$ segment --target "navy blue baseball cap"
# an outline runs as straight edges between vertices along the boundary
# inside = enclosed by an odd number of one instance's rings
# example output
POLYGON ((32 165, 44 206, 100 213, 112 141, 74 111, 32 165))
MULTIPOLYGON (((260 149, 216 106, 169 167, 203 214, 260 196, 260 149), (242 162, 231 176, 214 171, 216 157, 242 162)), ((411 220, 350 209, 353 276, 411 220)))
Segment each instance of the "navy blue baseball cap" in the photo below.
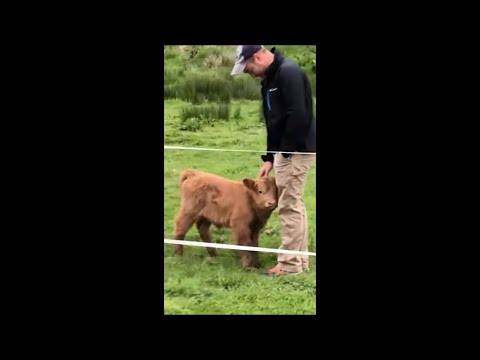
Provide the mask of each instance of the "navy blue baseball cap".
POLYGON ((235 64, 232 70, 231 75, 237 75, 243 72, 245 68, 247 60, 251 58, 254 54, 264 47, 261 45, 241 45, 237 47, 236 54, 235 64))

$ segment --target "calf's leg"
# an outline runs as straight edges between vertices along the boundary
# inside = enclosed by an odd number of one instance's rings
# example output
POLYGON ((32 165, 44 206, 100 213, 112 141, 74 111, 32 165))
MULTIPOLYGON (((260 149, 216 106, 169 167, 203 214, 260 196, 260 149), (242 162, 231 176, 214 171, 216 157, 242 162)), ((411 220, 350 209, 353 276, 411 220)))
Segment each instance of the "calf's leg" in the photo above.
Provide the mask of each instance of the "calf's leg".
MULTIPOLYGON (((209 221, 204 218, 200 218, 196 223, 196 225, 202 241, 206 242, 211 243, 212 241, 209 231, 211 224, 209 221)), ((215 248, 207 248, 207 250, 210 256, 216 256, 217 252, 215 248)))
MULTIPOLYGON (((252 251, 251 253, 250 251, 250 266, 256 268, 260 268, 260 265, 258 257, 258 252, 256 252, 252 251)), ((250 246, 257 247, 258 247, 258 242, 259 232, 257 231, 252 231, 251 240, 252 240, 250 246)))
MULTIPOLYGON (((186 215, 181 210, 179 214, 175 220, 174 240, 184 240, 186 234, 192 226, 195 220, 190 216, 186 215)), ((183 255, 183 245, 176 244, 175 249, 175 253, 180 256, 183 255)))
MULTIPOLYGON (((246 226, 239 225, 235 226, 232 226, 232 237, 234 241, 237 245, 250 246, 250 229, 246 226)), ((251 251, 239 250, 241 260, 241 264, 243 268, 251 267, 251 251)))

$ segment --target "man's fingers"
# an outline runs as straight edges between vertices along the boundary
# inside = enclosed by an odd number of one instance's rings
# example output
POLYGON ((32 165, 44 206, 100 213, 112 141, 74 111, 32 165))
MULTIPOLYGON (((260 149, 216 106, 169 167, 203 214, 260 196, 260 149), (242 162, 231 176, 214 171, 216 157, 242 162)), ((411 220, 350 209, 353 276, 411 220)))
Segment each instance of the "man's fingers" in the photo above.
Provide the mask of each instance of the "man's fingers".
POLYGON ((272 167, 267 164, 265 164, 260 170, 259 174, 258 176, 260 177, 267 176, 270 171, 271 171, 272 167))

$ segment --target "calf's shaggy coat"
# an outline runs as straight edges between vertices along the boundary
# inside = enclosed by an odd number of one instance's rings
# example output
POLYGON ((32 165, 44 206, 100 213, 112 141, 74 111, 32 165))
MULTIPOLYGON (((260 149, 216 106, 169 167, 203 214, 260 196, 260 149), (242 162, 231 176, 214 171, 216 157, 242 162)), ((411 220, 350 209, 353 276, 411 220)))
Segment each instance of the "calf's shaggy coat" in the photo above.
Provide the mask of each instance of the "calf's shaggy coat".
MULTIPOLYGON (((181 207, 175 219, 175 239, 183 240, 186 234, 195 222, 201 238, 205 242, 212 242, 209 230, 211 225, 231 228, 232 238, 237 245, 253 246, 257 247, 259 234, 278 204, 278 191, 273 177, 263 177, 255 179, 245 178, 241 181, 234 181, 215 175, 191 169, 187 169, 180 174, 181 202, 181 207)), ((260 266, 257 252, 240 250, 241 263, 244 268, 260 266)), ((175 251, 177 255, 183 255, 183 245, 176 245, 175 251)), ((216 249, 212 248, 206 248, 211 257, 217 254, 216 249)))

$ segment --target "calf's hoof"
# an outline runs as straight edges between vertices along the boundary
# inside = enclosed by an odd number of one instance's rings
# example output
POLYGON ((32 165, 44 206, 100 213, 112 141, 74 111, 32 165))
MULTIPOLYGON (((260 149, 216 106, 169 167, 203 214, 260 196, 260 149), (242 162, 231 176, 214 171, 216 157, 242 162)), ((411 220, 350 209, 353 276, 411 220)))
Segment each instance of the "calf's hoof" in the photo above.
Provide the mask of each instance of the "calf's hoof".
POLYGON ((251 265, 252 268, 256 268, 257 269, 261 267, 261 264, 258 262, 256 262, 252 264, 251 265))
POLYGON ((260 263, 257 261, 252 261, 248 262, 244 261, 246 262, 242 262, 242 268, 246 270, 257 269, 261 267, 260 263))
POLYGON ((212 248, 207 248, 207 250, 210 256, 213 257, 217 256, 218 254, 216 249, 212 248))

